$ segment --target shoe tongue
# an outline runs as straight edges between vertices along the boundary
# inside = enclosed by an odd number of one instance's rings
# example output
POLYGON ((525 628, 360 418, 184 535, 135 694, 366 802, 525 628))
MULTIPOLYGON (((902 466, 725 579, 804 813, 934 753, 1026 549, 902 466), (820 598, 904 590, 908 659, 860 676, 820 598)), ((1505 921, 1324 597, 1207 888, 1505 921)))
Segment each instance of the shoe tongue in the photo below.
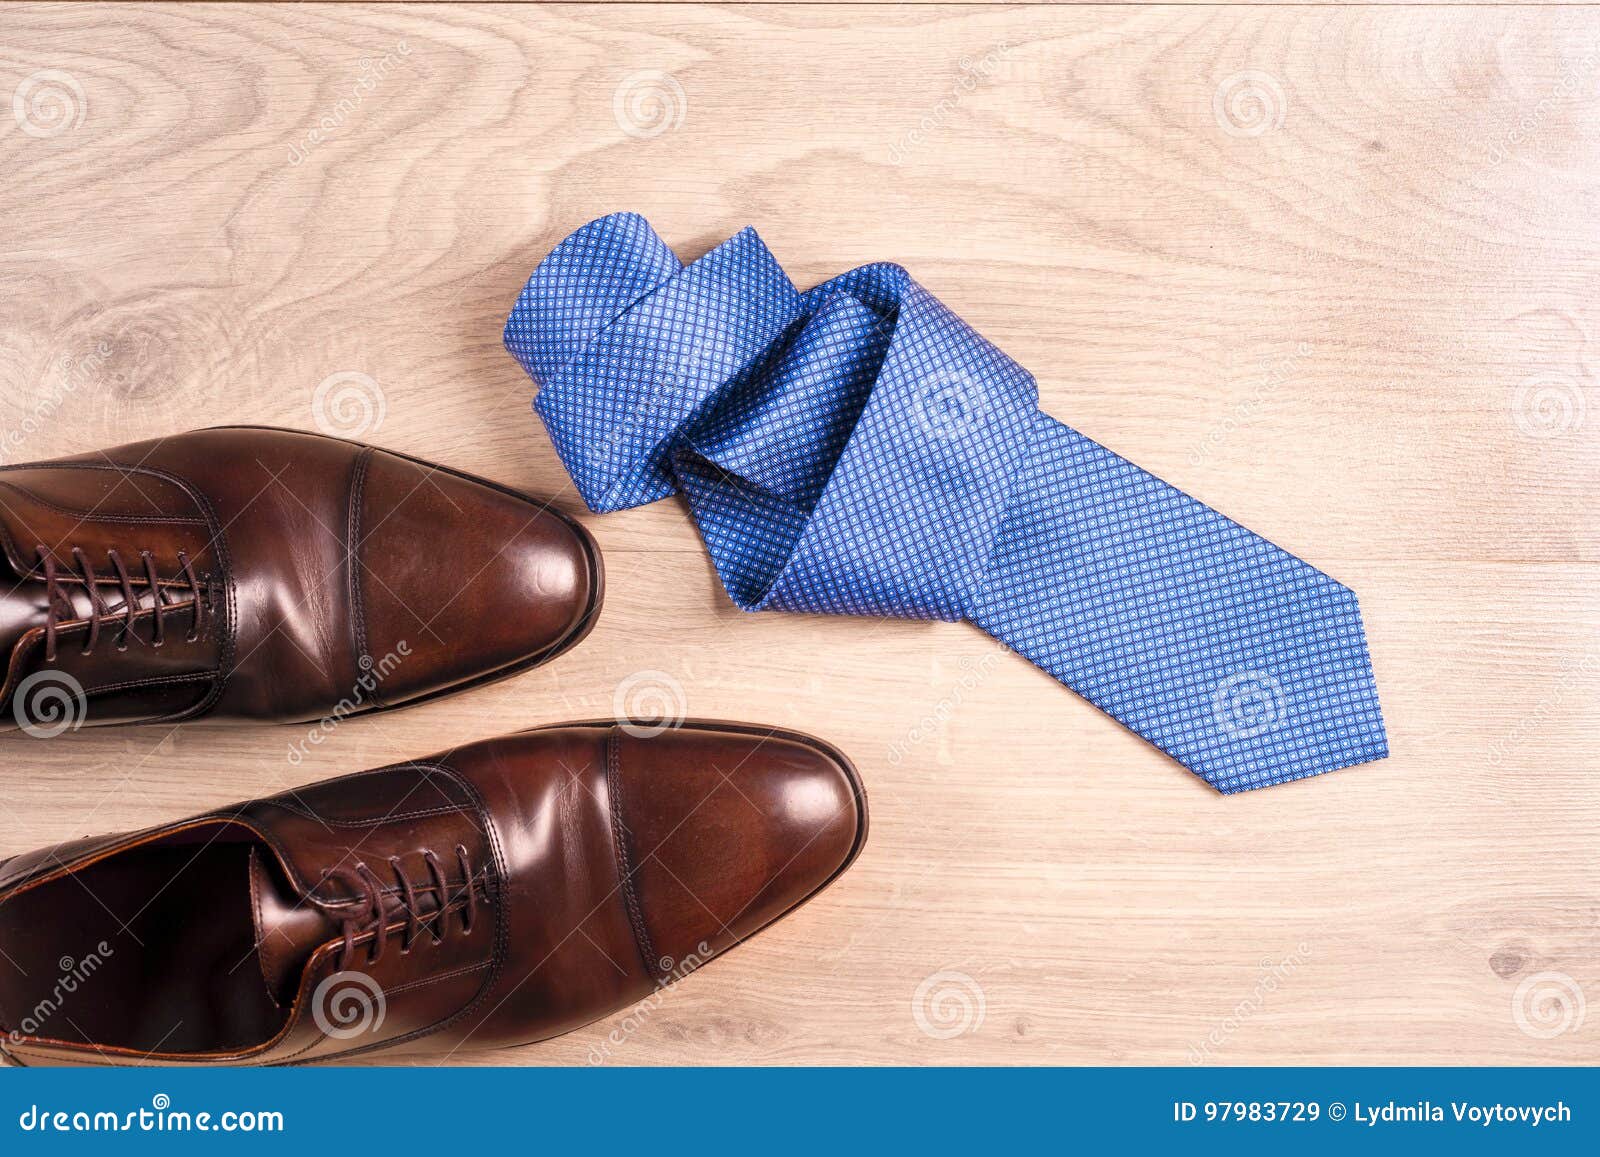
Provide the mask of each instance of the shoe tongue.
POLYGON ((303 898, 287 879, 273 856, 253 847, 249 869, 257 948, 262 973, 271 996, 280 1005, 292 1002, 307 963, 316 950, 339 935, 338 930, 319 908, 303 898))

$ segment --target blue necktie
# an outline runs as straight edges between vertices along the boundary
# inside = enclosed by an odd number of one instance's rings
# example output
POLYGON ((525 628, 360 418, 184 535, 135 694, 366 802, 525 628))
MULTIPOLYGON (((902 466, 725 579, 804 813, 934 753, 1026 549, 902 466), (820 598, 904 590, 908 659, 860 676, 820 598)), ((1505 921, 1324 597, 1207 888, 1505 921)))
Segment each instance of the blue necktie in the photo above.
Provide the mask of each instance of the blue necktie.
POLYGON ((801 294, 750 228, 685 267, 642 217, 624 212, 596 220, 565 239, 530 277, 506 324, 504 344, 540 387, 534 405, 587 506, 604 513, 684 493, 726 591, 741 608, 971 621, 1226 793, 1252 789, 1384 757, 1388 750, 1357 601, 1350 589, 1038 410, 1034 379, 893 264, 864 265, 801 294))

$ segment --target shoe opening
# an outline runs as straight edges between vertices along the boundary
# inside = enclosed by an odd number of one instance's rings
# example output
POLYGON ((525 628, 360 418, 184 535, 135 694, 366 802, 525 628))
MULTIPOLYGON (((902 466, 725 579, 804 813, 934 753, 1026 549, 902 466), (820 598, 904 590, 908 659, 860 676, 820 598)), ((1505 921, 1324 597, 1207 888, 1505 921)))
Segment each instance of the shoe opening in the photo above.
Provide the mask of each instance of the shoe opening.
POLYGON ((159 1054, 230 1052, 259 1046, 277 1035, 289 1015, 263 977, 252 897, 252 857, 269 853, 252 831, 235 823, 204 824, 125 848, 88 865, 24 887, 0 903, 0 1026, 12 1041, 33 1038, 159 1054))

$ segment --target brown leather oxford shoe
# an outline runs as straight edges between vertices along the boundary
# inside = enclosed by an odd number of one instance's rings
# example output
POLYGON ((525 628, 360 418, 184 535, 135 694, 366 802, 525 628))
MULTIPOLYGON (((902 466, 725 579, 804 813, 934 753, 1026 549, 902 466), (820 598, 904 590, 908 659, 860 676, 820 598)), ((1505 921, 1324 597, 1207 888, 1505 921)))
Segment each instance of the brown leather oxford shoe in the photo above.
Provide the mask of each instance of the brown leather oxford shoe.
POLYGON ((46 736, 83 723, 176 722, 200 718, 292 721, 392 707, 510 675, 544 662, 574 645, 594 623, 603 595, 598 548, 583 528, 542 502, 481 479, 370 446, 303 432, 237 426, 204 430, 73 457, 0 469, 0 660, 9 660, 0 685, 0 728, 20 726, 46 736))
POLYGON ((566 1032, 639 1000, 791 912, 842 873, 860 850, 868 824, 861 784, 841 753, 808 736, 737 724, 694 723, 647 737, 608 722, 551 726, 470 745, 432 758, 350 776, 143 832, 85 840, 0 863, 0 1047, 21 1064, 300 1064, 387 1050, 440 1052, 527 1043, 566 1032))

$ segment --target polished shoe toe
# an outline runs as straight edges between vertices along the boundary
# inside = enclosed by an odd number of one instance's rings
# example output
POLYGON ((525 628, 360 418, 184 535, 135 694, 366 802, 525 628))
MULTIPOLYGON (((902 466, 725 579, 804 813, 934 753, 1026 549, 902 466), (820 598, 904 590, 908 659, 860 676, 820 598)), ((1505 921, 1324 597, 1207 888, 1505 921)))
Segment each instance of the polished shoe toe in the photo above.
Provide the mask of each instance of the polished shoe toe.
POLYGON ((602 598, 603 579, 599 551, 586 531, 549 505, 480 480, 378 450, 352 484, 352 505, 359 512, 352 529, 360 565, 352 568, 354 612, 362 628, 361 651, 383 676, 378 698, 390 706, 435 692, 505 675, 553 658, 578 642, 593 623, 602 598))
POLYGON ((865 802, 856 772, 841 753, 810 737, 764 728, 692 724, 655 734, 627 726, 616 732, 611 779, 623 828, 620 834, 631 862, 632 908, 641 949, 660 980, 691 968, 749 936, 810 898, 847 867, 865 840, 865 802))

